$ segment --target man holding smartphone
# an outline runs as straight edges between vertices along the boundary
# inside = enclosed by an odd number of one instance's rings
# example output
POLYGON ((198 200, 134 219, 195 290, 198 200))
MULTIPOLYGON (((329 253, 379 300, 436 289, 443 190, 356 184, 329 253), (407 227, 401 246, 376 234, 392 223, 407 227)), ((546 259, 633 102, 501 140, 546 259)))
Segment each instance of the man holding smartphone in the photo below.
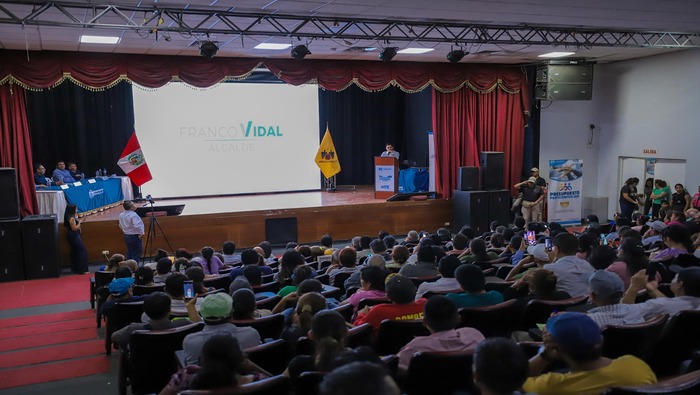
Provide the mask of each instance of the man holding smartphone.
POLYGON ((577 237, 572 234, 565 232, 557 235, 553 240, 553 249, 547 253, 552 263, 545 265, 544 268, 553 272, 557 275, 557 289, 566 292, 572 297, 587 296, 589 291, 588 278, 595 270, 588 262, 575 256, 579 249, 577 237))

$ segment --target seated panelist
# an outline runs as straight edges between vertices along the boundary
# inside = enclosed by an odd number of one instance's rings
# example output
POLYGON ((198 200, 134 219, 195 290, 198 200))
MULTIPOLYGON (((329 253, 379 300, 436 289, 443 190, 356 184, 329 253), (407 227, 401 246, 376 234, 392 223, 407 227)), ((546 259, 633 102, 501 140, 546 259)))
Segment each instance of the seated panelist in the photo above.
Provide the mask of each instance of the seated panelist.
POLYGON ((79 181, 85 179, 85 174, 77 168, 77 164, 73 162, 69 162, 67 166, 68 169, 71 176, 75 181, 79 181))
POLYGON ((52 185, 53 183, 51 178, 45 176, 46 168, 41 164, 35 164, 34 169, 35 170, 34 175, 34 181, 37 188, 46 188, 52 185))
POLYGON ((53 171, 52 176, 53 180, 56 185, 60 185, 68 183, 72 183, 76 181, 75 180, 68 169, 66 169, 65 162, 59 160, 56 164, 56 169, 53 171))

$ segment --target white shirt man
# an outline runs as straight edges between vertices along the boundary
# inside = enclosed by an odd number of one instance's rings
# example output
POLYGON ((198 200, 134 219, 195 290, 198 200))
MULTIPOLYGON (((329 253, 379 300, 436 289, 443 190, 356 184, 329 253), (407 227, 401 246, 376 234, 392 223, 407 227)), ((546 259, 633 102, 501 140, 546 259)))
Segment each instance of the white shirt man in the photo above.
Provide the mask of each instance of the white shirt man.
POLYGON ((140 262, 143 246, 142 239, 145 232, 144 229, 144 224, 141 218, 135 213, 136 205, 131 201, 125 201, 123 205, 124 211, 119 216, 119 226, 124 234, 124 238, 127 248, 126 258, 140 262))
POLYGON ((387 144, 385 148, 386 150, 381 155, 381 157, 393 157, 399 160, 400 154, 399 152, 394 150, 394 148, 392 144, 387 144))

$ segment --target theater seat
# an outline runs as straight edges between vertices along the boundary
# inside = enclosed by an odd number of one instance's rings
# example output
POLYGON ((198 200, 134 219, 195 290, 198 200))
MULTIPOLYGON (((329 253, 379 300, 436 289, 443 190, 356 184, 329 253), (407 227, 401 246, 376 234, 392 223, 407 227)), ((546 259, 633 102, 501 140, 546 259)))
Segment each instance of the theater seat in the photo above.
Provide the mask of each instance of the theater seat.
POLYGON ((385 355, 396 354, 400 349, 417 336, 427 336, 430 334, 428 330, 423 324, 422 320, 409 320, 405 321, 391 320, 385 320, 381 322, 376 341, 375 350, 379 356, 385 355))
POLYGON ((522 314, 520 329, 526 331, 532 328, 535 328, 537 323, 545 323, 555 310, 560 312, 566 310, 571 307, 583 304, 587 301, 587 296, 579 296, 581 297, 553 301, 547 300, 542 300, 534 299, 528 302, 522 314))
POLYGON ((406 383, 406 394, 411 395, 422 395, 426 394, 437 395, 450 395, 462 391, 458 393, 478 393, 472 379, 472 363, 473 351, 459 351, 457 352, 418 352, 411 358, 408 369, 406 383))
POLYGON ((250 361, 254 363, 274 375, 281 374, 285 371, 291 358, 291 349, 288 343, 285 340, 279 339, 244 350, 250 361))
POLYGON ((232 388, 228 388, 208 390, 188 390, 179 392, 178 395, 257 395, 281 395, 288 394, 291 389, 291 384, 289 378, 280 375, 232 388))
POLYGON ((686 374, 662 380, 655 384, 640 386, 617 387, 609 389, 603 392, 603 395, 627 395, 650 394, 668 395, 685 394, 696 394, 700 393, 700 371, 695 371, 686 374))
POLYGON ((676 375, 682 362, 689 359, 693 351, 700 349, 700 336, 698 336, 697 331, 700 326, 700 311, 681 311, 670 318, 663 330, 652 352, 650 360, 650 365, 658 377, 662 377, 676 375))
POLYGON ((460 322, 459 327, 471 327, 477 329, 486 337, 500 336, 508 338, 516 327, 518 320, 517 311, 515 308, 516 299, 512 299, 502 303, 490 306, 463 308, 459 308, 460 322))
POLYGON ((668 319, 668 315, 664 314, 653 318, 643 323, 630 325, 609 325, 602 328, 603 342, 602 352, 604 356, 611 358, 617 358, 623 355, 633 355, 649 363, 652 350, 664 327, 668 319))
POLYGON ((258 331, 261 339, 279 339, 284 327, 284 317, 281 313, 254 319, 240 320, 233 320, 232 322, 237 326, 247 326, 252 327, 258 331))

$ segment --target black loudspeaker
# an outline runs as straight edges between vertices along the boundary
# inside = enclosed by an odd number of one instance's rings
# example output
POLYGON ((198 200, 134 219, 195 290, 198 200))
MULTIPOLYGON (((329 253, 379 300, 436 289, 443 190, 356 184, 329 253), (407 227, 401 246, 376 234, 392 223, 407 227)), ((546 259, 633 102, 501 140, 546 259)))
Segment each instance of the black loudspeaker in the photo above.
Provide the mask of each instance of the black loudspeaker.
POLYGON ((494 152, 486 151, 480 153, 481 179, 481 188, 484 190, 500 190, 504 189, 504 152, 494 152))
POLYGON ((488 191, 489 205, 489 222, 498 221, 499 225, 507 226, 509 222, 511 201, 510 190, 492 190, 488 191))
POLYGON ((461 191, 455 190, 453 198, 454 204, 454 219, 453 228, 456 232, 460 230, 463 225, 469 225, 478 236, 489 230, 489 225, 488 192, 484 191, 461 191))
POLYGON ((297 242, 297 217, 291 218, 274 218, 265 220, 265 228, 266 240, 269 241, 272 246, 283 246, 290 242, 297 242))
POLYGON ((57 217, 54 215, 31 215, 22 219, 21 224, 21 228, 24 257, 24 269, 27 280, 34 279, 57 277, 60 275, 59 256, 58 229, 57 217))
POLYGON ((16 169, 12 168, 0 168, 0 203, 0 220, 11 219, 18 219, 20 214, 20 210, 17 179, 16 169))
POLYGON ((479 167, 461 167, 458 169, 457 190, 464 191, 479 190, 479 167))
POLYGON ((535 98, 541 100, 592 100, 593 64, 572 61, 564 64, 552 64, 539 66, 537 70, 535 98))
POLYGON ((24 280, 24 272, 22 262, 22 247, 20 231, 20 221, 16 219, 14 220, 8 220, 0 221, 0 250, 4 256, 0 260, 0 282, 24 280))

